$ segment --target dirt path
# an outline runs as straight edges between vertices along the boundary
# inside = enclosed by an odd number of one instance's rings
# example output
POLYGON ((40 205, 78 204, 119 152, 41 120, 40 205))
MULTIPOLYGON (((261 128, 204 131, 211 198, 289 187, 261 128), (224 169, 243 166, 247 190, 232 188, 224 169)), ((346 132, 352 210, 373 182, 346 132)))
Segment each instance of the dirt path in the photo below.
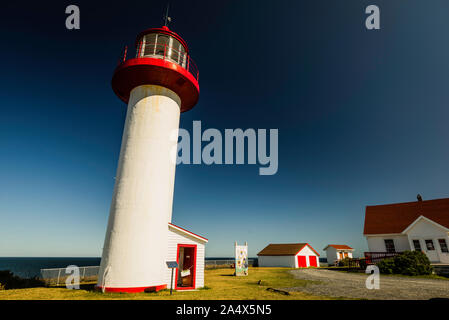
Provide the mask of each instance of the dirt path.
POLYGON ((289 291, 299 291, 317 295, 336 297, 363 299, 408 300, 440 298, 449 298, 449 280, 431 279, 426 279, 407 277, 384 276, 380 275, 380 289, 376 290, 371 290, 367 289, 365 284, 368 274, 363 274, 351 273, 321 269, 299 269, 290 271, 296 278, 308 280, 320 281, 320 284, 310 284, 305 287, 285 288, 289 291))

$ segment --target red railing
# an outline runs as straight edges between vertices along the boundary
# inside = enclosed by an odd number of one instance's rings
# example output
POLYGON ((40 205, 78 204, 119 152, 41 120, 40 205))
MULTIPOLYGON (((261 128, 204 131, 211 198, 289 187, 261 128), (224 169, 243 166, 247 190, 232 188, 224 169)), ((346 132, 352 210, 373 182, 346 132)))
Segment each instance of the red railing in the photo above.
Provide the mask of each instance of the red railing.
POLYGON ((367 267, 365 266, 376 264, 385 259, 394 257, 401 254, 401 252, 366 252, 364 253, 365 257, 363 258, 349 259, 349 262, 348 266, 349 268, 358 269, 363 269, 367 267))
MULTIPOLYGON (((191 57, 185 52, 179 51, 173 48, 166 44, 148 44, 142 45, 141 41, 136 49, 135 57, 138 58, 155 58, 165 60, 176 63, 193 75, 197 82, 199 79, 199 71, 195 63, 191 57)), ((128 52, 128 46, 125 46, 123 50, 122 54, 118 62, 118 64, 125 62, 127 60, 128 52)))
POLYGON ((366 252, 364 253, 367 264, 376 264, 384 259, 394 257, 401 254, 401 252, 366 252))

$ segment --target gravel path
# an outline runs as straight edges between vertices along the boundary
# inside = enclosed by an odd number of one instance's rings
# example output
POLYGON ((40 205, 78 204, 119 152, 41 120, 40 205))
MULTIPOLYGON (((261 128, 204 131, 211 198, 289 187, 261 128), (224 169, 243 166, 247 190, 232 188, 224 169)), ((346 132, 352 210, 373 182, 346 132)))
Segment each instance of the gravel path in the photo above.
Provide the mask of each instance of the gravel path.
POLYGON ((351 273, 321 269, 299 269, 290 271, 296 278, 308 280, 320 281, 320 283, 314 284, 310 284, 304 287, 282 288, 289 291, 299 291, 317 295, 336 297, 363 299, 403 300, 410 300, 438 298, 449 298, 449 280, 433 279, 427 279, 407 277, 384 276, 380 275, 380 289, 367 289, 365 284, 368 274, 351 273))

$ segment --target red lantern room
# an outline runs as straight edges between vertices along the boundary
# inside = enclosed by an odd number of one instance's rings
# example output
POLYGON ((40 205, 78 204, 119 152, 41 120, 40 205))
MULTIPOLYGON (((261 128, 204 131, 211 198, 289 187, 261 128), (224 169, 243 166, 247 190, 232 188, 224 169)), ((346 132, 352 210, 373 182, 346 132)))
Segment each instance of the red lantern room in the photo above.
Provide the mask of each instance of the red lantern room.
POLYGON ((112 80, 112 86, 113 90, 120 99, 126 103, 128 103, 130 92, 133 88, 142 85, 157 85, 165 87, 175 92, 181 98, 181 112, 187 111, 194 107, 199 98, 198 70, 194 62, 190 57, 187 44, 179 35, 172 31, 166 26, 159 28, 151 28, 142 32, 137 36, 135 44, 136 52, 135 58, 127 59, 128 50, 126 46, 123 56, 114 72, 112 80))

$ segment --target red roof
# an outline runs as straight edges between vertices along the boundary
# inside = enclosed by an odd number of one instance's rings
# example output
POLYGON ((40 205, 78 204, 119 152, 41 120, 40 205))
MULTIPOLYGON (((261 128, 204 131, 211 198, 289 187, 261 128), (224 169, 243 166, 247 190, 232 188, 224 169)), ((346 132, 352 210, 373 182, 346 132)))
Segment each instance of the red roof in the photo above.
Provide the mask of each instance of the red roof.
POLYGON ((330 244, 325 248, 322 250, 326 250, 328 246, 329 247, 332 247, 336 249, 345 250, 352 250, 354 249, 347 245, 344 245, 330 244))
POLYGON ((449 229, 449 198, 444 199, 440 199, 402 203, 382 205, 370 206, 366 207, 364 231, 364 235, 375 234, 388 234, 401 233, 421 215, 449 229))
POLYGON ((321 256, 307 243, 291 243, 287 244, 270 244, 257 254, 259 256, 282 256, 295 255, 301 251, 305 246, 307 246, 319 256, 321 256))

